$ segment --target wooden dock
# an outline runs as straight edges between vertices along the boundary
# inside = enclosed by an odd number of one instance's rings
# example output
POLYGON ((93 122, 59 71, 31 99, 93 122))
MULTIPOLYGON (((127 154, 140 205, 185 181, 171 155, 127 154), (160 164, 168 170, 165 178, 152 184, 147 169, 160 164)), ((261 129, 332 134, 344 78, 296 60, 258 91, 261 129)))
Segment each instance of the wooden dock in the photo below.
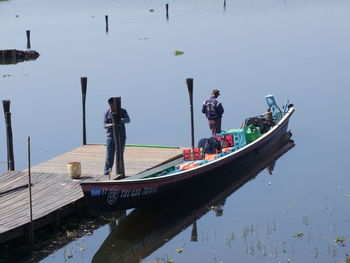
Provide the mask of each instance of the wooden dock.
MULTIPOLYGON (((68 215, 74 212, 79 212, 82 206, 84 206, 83 194, 80 187, 81 182, 87 180, 108 180, 107 176, 103 176, 103 172, 105 157, 105 146, 100 144, 91 144, 77 148, 31 168, 32 184, 33 216, 33 226, 34 230, 53 223, 58 227, 60 218, 68 215), (81 163, 82 174, 80 179, 75 180, 68 177, 67 164, 72 161, 76 161, 81 163)), ((30 212, 28 182, 28 173, 25 169, 24 171, 10 171, 0 175, 0 243, 29 233, 30 221, 30 212)), ((176 156, 182 153, 182 148, 133 147, 126 147, 125 152, 125 166, 126 176, 134 175, 138 173, 176 156)), ((112 174, 116 174, 113 169, 112 174)))

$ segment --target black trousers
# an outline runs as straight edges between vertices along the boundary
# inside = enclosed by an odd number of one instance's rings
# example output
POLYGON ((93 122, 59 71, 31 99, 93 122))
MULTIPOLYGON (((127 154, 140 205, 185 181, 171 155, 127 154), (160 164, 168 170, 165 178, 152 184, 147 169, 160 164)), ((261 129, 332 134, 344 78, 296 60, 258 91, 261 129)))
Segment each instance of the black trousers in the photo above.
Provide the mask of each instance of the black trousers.
POLYGON ((212 133, 212 136, 216 136, 216 134, 221 132, 221 118, 219 119, 208 119, 209 127, 212 133))

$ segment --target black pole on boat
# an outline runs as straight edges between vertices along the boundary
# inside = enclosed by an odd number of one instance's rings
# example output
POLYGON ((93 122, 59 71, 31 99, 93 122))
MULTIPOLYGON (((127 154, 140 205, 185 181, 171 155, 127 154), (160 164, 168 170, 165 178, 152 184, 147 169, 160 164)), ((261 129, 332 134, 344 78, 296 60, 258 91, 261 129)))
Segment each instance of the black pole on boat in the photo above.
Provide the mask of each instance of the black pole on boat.
POLYGON ((107 34, 109 31, 108 19, 108 15, 105 15, 105 23, 106 25, 105 30, 107 34))
POLYGON ((192 148, 194 148, 194 129, 194 125, 193 108, 193 79, 191 78, 187 78, 186 81, 188 89, 190 102, 190 106, 191 120, 191 138, 192 148))
POLYGON ((13 171, 15 170, 14 154, 13 145, 13 141, 12 126, 10 108, 10 100, 3 100, 2 103, 3 103, 3 107, 5 120, 6 129, 7 145, 7 156, 8 170, 13 171))
POLYGON ((27 44, 27 49, 31 49, 30 34, 30 30, 26 30, 27 44))
POLYGON ((121 179, 125 177, 125 173, 124 162, 122 145, 121 138, 121 130, 122 126, 121 121, 121 97, 113 97, 113 103, 115 107, 115 112, 112 113, 113 128, 113 132, 115 144, 116 153, 115 157, 116 167, 116 175, 119 175, 118 179, 121 179))
POLYGON ((87 77, 81 77, 81 82, 82 100, 82 104, 83 122, 83 145, 85 145, 87 144, 86 129, 86 110, 85 106, 86 102, 87 84, 87 77))

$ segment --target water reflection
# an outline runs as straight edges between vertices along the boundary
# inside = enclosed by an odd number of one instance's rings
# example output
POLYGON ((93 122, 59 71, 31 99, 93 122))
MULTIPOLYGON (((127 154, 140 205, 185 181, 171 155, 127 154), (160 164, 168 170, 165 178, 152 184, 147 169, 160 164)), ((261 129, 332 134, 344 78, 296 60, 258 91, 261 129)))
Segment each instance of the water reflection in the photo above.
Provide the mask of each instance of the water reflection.
POLYGON ((250 180, 254 178, 260 171, 266 168, 272 172, 270 165, 275 163, 277 159, 294 146, 294 142, 288 139, 284 141, 276 149, 276 146, 264 155, 253 165, 244 166, 249 168, 244 171, 237 171, 232 177, 232 171, 219 177, 214 181, 206 182, 187 195, 183 195, 180 200, 172 201, 166 204, 160 204, 149 207, 142 207, 134 210, 120 221, 118 225, 111 228, 111 232, 100 248, 94 256, 92 262, 96 263, 101 262, 118 262, 127 263, 138 262, 148 256, 178 234, 188 227, 192 225, 192 230, 189 240, 195 242, 198 240, 197 220, 210 211, 214 211, 217 216, 222 216, 226 198, 250 180))

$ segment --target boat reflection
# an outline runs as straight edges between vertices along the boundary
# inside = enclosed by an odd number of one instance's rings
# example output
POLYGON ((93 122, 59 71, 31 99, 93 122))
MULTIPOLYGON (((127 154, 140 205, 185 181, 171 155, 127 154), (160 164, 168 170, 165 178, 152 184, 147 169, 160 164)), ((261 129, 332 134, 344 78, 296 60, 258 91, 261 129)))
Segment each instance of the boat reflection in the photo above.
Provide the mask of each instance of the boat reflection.
POLYGON ((131 263, 136 263, 145 258, 188 227, 192 225, 191 237, 188 238, 194 242, 198 240, 196 220, 212 210, 217 216, 221 216, 223 212, 223 207, 227 197, 257 175, 261 171, 266 168, 271 173, 277 159, 294 146, 294 142, 287 137, 288 139, 278 146, 271 149, 271 152, 265 152, 258 162, 243 165, 242 171, 234 171, 234 177, 232 171, 219 177, 216 181, 207 182, 193 190, 190 194, 184 195, 178 200, 169 202, 165 204, 158 204, 153 206, 136 208, 129 214, 121 219, 118 225, 111 226, 111 232, 94 256, 92 262, 97 263, 101 262, 106 263, 110 262, 131 263))

